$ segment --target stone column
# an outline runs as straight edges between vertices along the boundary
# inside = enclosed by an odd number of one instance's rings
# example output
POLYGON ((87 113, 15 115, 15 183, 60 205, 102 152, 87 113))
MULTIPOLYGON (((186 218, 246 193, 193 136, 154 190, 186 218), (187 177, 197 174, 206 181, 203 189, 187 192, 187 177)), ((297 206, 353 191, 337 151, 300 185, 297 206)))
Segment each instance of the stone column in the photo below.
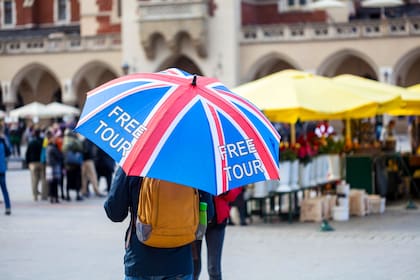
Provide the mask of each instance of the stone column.
POLYGON ((382 82, 390 84, 395 84, 394 80, 393 82, 393 76, 392 78, 393 71, 392 67, 386 66, 384 67, 380 67, 379 71, 380 71, 379 81, 382 82))
POLYGON ((2 81, 0 87, 1 85, 2 93, 2 98, 6 108, 6 111, 9 111, 13 109, 16 102, 16 93, 14 93, 10 81, 2 81))
POLYGON ((72 80, 70 79, 66 79, 61 81, 62 95, 62 102, 66 104, 73 105, 77 103, 77 97, 74 89, 72 80))

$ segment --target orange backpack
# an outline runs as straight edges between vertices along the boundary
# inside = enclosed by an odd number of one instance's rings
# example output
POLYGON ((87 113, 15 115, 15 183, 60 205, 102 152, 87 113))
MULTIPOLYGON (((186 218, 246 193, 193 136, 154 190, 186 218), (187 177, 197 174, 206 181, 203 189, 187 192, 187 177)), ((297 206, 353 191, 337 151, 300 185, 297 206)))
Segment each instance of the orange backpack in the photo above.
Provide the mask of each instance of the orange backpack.
POLYGON ((172 248, 182 246, 190 243, 196 239, 199 221, 199 195, 197 190, 193 188, 162 180, 145 177, 142 181, 139 196, 139 200, 136 223, 136 235, 141 242, 149 246, 161 248, 172 248))

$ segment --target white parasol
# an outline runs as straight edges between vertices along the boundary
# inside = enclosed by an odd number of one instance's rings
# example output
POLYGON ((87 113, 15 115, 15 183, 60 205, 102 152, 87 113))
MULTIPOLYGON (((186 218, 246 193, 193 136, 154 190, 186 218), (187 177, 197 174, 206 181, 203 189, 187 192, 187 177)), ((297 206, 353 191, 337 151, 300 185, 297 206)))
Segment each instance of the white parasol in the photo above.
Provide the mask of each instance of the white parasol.
POLYGON ((380 8, 381 10, 381 18, 385 18, 385 8, 388 7, 393 7, 400 6, 404 4, 404 2, 400 0, 364 0, 366 1, 362 1, 361 6, 367 8, 380 8))
POLYGON ((79 109, 69 105, 64 104, 57 102, 53 102, 46 105, 46 110, 47 108, 48 114, 52 117, 61 117, 70 115, 73 116, 81 114, 79 109))
POLYGON ((35 102, 30 103, 21 107, 11 110, 9 114, 11 116, 9 117, 21 118, 36 117, 41 118, 45 118, 49 117, 49 115, 44 104, 35 101, 35 102))
POLYGON ((334 8, 345 8, 346 6, 342 1, 336 0, 320 0, 311 3, 307 5, 307 9, 310 10, 320 10, 334 8))

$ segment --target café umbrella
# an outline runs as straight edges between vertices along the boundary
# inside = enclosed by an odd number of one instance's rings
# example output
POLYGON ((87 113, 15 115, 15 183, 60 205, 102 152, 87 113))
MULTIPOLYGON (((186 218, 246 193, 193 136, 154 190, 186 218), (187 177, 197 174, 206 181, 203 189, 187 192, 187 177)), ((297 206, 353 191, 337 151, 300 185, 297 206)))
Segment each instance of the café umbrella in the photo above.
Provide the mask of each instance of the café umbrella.
POLYGON ((179 69, 172 68, 161 72, 132 74, 112 80, 88 92, 85 104, 75 130, 89 139, 110 155, 128 175, 152 177, 200 189, 216 195, 237 187, 256 182, 279 178, 278 164, 280 136, 267 118, 250 102, 232 92, 216 79, 193 75, 179 69))
POLYGON ((402 100, 402 96, 407 90, 401 87, 358 76, 353 75, 349 74, 344 74, 334 77, 333 79, 336 83, 340 84, 352 90, 361 97, 366 98, 376 103, 378 106, 377 114, 381 114, 386 113, 391 110, 399 108, 401 104, 402 100))
POLYGON ((387 111, 388 114, 393 115, 401 116, 406 115, 420 115, 420 84, 419 84, 406 88, 405 89, 405 90, 401 92, 401 97, 402 101, 400 107, 387 111))
POLYGON ((243 84, 233 89, 233 91, 248 99, 261 109, 271 121, 276 122, 296 123, 299 120, 306 121, 347 118, 361 118, 374 116, 376 112, 377 106, 374 102, 356 93, 355 91, 334 82, 328 78, 297 70, 284 70, 250 82, 243 84))

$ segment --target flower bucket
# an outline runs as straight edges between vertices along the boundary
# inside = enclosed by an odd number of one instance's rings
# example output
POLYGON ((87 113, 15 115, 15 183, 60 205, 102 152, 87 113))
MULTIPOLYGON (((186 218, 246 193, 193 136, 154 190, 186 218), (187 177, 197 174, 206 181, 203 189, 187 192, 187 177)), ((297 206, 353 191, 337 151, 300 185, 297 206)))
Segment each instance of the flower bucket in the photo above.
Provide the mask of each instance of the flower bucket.
POLYGON ((328 155, 328 174, 327 176, 328 180, 337 180, 341 179, 341 171, 340 156, 337 154, 330 154, 332 155, 328 155))
MULTIPOLYGON (((265 182, 266 184, 266 188, 268 193, 272 191, 276 191, 280 184, 280 180, 269 180, 265 182)), ((280 175, 281 177, 281 174, 280 175)))
POLYGON ((310 186, 315 186, 317 183, 317 171, 318 155, 316 158, 315 156, 309 164, 310 166, 311 164, 310 171, 311 169, 310 182, 310 186))
POLYGON ((268 190, 267 186, 266 181, 260 181, 262 182, 258 182, 254 183, 254 190, 253 197, 259 198, 264 197, 268 195, 268 190))
POLYGON ((291 180, 291 168, 292 162, 290 161, 284 161, 280 163, 280 186, 290 186, 291 180))
POLYGON ((290 187, 295 190, 300 188, 299 183, 299 161, 297 160, 295 160, 291 162, 290 175, 290 187))
POLYGON ((310 163, 302 164, 304 163, 299 163, 299 185, 303 188, 311 186, 312 180, 312 166, 313 166, 312 162, 308 162, 310 163))
POLYGON ((318 155, 316 159, 316 181, 318 184, 322 184, 327 182, 328 180, 328 155, 318 155))

